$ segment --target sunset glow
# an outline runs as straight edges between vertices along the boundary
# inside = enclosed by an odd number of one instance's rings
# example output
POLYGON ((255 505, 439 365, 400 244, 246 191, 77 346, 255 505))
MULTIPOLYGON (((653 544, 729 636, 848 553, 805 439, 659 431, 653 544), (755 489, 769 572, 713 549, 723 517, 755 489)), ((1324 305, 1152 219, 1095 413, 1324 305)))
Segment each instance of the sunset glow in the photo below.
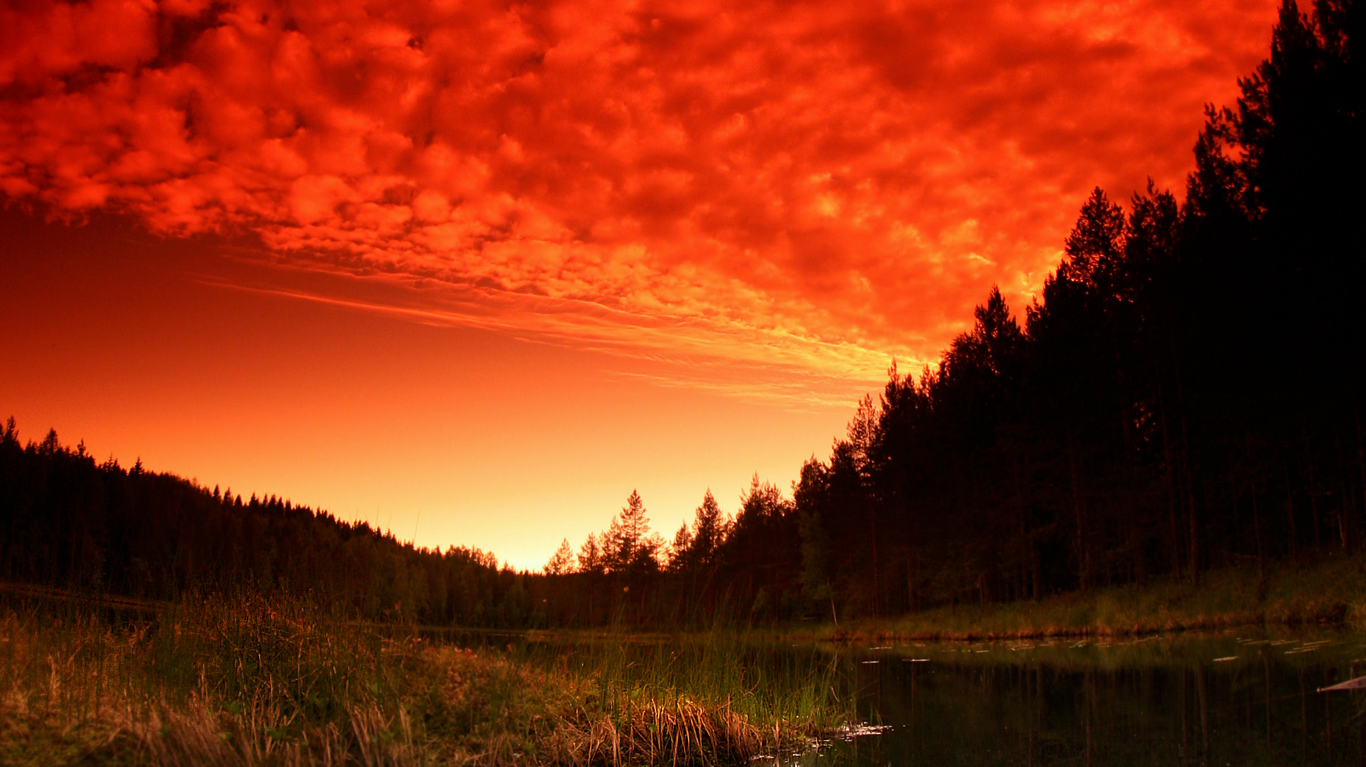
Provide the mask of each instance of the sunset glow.
POLYGON ((786 489, 807 456, 826 453, 864 393, 879 389, 893 360, 905 372, 933 362, 995 284, 1019 315, 1055 266, 1078 209, 1096 185, 1120 201, 1148 184, 1182 189, 1205 105, 1232 103, 1239 78, 1265 55, 1274 2, 1006 3, 693 3, 235 2, 96 0, 8 4, 0 13, 0 349, 0 419, 13 413, 27 439, 55 427, 64 441, 243 493, 273 493, 388 529, 423 546, 478 545, 519 568, 539 568, 563 537, 576 546, 639 490, 656 529, 668 536, 711 489, 728 512, 753 473, 786 489))

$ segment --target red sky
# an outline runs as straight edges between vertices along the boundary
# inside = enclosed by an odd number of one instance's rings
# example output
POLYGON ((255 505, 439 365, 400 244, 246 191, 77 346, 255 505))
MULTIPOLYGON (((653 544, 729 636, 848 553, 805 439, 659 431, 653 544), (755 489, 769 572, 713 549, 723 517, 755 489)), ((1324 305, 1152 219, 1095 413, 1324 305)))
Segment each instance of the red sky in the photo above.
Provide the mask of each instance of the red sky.
POLYGON ((96 0, 8 3, 0 13, 0 349, 0 406, 34 439, 52 425, 66 441, 242 492, 272 493, 384 526, 423 545, 477 545, 522 568, 542 565, 563 536, 577 546, 640 490, 657 528, 669 536, 711 487, 728 512, 753 472, 786 488, 807 456, 824 456, 863 393, 879 389, 892 358, 906 371, 933 360, 995 283, 1018 312, 1058 261, 1062 239, 1094 185, 1123 200, 1147 181, 1181 189, 1205 103, 1232 103, 1237 83, 1267 52, 1274 2, 815 2, 726 4, 641 2, 238 2, 96 0))

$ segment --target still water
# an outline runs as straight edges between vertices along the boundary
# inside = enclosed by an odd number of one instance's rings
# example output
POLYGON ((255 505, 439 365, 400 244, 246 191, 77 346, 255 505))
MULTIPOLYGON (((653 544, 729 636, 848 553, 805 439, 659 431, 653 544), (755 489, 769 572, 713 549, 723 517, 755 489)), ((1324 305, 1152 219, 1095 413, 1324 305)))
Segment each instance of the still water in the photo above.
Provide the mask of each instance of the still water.
POLYGON ((947 645, 905 644, 839 650, 842 675, 865 729, 806 753, 779 757, 780 764, 808 767, 950 765, 1366 765, 1366 691, 1320 693, 1319 689, 1366 673, 1366 636, 1351 633, 1287 636, 1160 637, 1114 642, 1069 641, 947 645))

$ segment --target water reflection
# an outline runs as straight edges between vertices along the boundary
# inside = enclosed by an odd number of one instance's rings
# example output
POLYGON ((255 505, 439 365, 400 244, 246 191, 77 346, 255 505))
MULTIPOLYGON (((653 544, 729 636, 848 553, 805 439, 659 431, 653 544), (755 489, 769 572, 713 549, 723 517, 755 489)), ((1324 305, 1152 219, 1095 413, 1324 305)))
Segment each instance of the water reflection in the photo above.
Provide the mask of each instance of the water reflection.
POLYGON ((884 726, 881 732, 830 744, 815 752, 781 760, 810 767, 866 765, 1366 765, 1366 692, 1319 693, 1318 689, 1366 673, 1366 637, 1341 635, 1312 638, 1239 637, 1155 639, 1118 643, 1059 642, 1055 643, 938 646, 912 645, 846 650, 841 661, 861 719, 884 726))

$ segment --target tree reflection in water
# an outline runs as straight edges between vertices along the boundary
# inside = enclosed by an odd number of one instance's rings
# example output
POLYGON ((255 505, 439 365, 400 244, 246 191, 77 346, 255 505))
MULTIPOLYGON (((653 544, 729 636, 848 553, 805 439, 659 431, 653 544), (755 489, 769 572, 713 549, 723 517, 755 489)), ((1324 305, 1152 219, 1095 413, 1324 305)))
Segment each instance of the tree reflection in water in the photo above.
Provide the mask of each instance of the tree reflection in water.
POLYGON ((1356 765, 1366 763, 1366 691, 1318 692, 1323 688, 1366 673, 1366 636, 1332 635, 1318 638, 1152 638, 1134 641, 918 646, 839 650, 846 684, 863 721, 887 726, 880 733, 837 741, 819 750, 784 760, 806 766, 1009 765, 1356 765))

